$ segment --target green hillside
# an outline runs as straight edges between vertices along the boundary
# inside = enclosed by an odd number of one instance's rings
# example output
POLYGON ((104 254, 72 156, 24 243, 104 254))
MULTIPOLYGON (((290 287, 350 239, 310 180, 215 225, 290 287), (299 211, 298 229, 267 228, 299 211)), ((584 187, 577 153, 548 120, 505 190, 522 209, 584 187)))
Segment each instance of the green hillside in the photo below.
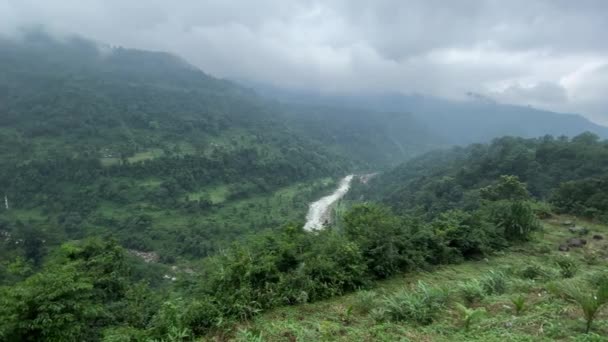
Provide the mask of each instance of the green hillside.
POLYGON ((21 223, 45 233, 49 244, 91 236, 115 236, 125 248, 160 253, 162 260, 189 259, 203 257, 242 236, 303 219, 309 201, 333 183, 325 178, 343 175, 356 165, 346 157, 335 154, 313 139, 290 128, 278 109, 252 92, 230 82, 213 78, 176 57, 165 53, 106 47, 80 38, 57 41, 41 33, 31 33, 20 41, 0 40, 0 146, 0 186, 3 199, 6 194, 10 209, 0 213, 4 231, 12 231, 21 223), (186 240, 195 247, 183 246, 186 240))
MULTIPOLYGON (((352 192, 351 197, 362 195, 372 199, 382 201, 398 211, 422 213, 431 217, 449 209, 470 209, 476 207, 483 196, 480 189, 491 184, 502 175, 514 175, 527 184, 528 189, 535 198, 556 203, 567 197, 574 196, 573 185, 597 180, 599 183, 608 173, 608 141, 602 140, 590 133, 585 133, 571 139, 546 136, 541 138, 529 139, 510 137, 499 138, 488 144, 474 144, 464 148, 459 147, 425 154, 373 179, 367 189, 352 192), (563 184, 558 193, 557 188, 563 184)), ((587 202, 576 207, 573 203, 557 205, 561 211, 584 215, 581 206, 596 208, 601 212, 596 213, 588 212, 589 218, 598 218, 605 205, 605 199, 598 189, 587 186, 586 188, 578 188, 578 201, 586 195, 587 202)))
POLYGON ((329 300, 273 310, 256 318, 250 322, 236 325, 233 335, 237 341, 249 341, 257 339, 263 341, 520 341, 606 341, 608 334, 608 304, 598 313, 589 335, 584 333, 586 325, 581 305, 559 292, 569 284, 575 284, 585 296, 593 296, 598 285, 607 281, 606 261, 608 244, 605 240, 593 240, 592 235, 607 237, 608 227, 563 216, 556 216, 543 221, 543 231, 534 237, 532 241, 484 259, 408 273, 378 283, 372 288, 329 300), (589 242, 582 248, 574 248, 567 252, 557 251, 557 245, 570 238, 578 238, 563 223, 569 221, 587 227, 591 232, 585 238, 589 242), (447 299, 436 307, 425 307, 424 300, 444 291, 447 299), (433 317, 432 322, 417 322, 418 317, 433 317), (403 317, 391 317, 395 309, 402 310, 403 317), (468 306, 464 311, 460 305, 468 306))
POLYGON ((299 104, 273 103, 238 85, 208 75, 170 54, 109 47, 75 37, 58 41, 35 31, 19 41, 0 40, 0 303, 0 341, 218 341, 429 340, 555 340, 602 341, 608 333, 607 210, 608 141, 588 132, 572 137, 498 138, 488 143, 421 153, 448 143, 414 115, 363 106, 357 110, 317 103, 299 104), (341 176, 357 174, 347 197, 338 203, 326 228, 312 233, 302 228, 309 203, 330 192, 341 176), (376 176, 357 177, 376 170, 376 176))

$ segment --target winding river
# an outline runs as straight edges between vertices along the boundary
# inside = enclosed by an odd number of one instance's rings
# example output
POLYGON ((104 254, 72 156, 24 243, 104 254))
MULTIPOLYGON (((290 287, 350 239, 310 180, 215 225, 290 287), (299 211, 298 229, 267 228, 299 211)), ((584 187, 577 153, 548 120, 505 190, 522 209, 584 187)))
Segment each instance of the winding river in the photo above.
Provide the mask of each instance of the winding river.
POLYGON ((348 175, 341 180, 337 189, 333 193, 318 200, 310 204, 306 218, 306 222, 303 228, 307 231, 311 231, 323 229, 325 224, 330 221, 332 206, 349 191, 354 175, 348 175))

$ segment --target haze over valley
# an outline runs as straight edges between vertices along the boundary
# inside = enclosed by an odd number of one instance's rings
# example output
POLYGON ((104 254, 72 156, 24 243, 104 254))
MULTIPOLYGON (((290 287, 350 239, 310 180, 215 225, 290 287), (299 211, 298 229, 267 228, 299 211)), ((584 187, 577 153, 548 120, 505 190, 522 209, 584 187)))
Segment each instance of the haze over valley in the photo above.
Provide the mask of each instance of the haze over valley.
POLYGON ((0 1, 0 341, 488 341, 523 340, 603 341, 608 334, 608 103, 608 55, 602 34, 608 29, 608 7, 601 1, 557 1, 505 2, 489 0, 443 1, 302 1, 220 2, 50 1, 0 1))

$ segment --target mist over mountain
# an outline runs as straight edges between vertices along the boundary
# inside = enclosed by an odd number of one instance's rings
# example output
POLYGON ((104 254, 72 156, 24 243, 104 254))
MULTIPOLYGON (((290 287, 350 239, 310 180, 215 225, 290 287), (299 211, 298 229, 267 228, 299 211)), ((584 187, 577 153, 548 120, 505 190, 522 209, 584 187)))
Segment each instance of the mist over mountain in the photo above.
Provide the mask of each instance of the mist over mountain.
MULTIPOLYGON (((493 66, 451 68, 461 61, 479 66, 485 46, 432 48, 445 37, 409 50, 392 40, 397 30, 354 33, 352 42, 338 28, 350 19, 369 28, 370 11, 331 2, 289 0, 278 2, 155 2, 103 1, 61 3, 56 7, 29 0, 4 4, 0 1, 0 341, 42 341, 439 341, 570 340, 599 341, 608 331, 602 305, 608 305, 608 131, 582 116, 500 103, 510 97, 520 104, 533 97, 544 108, 567 108, 570 94, 581 94, 580 80, 599 67, 587 64, 559 82, 505 83, 502 92, 491 82, 523 73, 510 67, 496 73, 493 66), (110 45, 78 35, 68 29, 74 18, 99 18, 96 25, 133 20, 130 30, 109 29, 113 43, 146 32, 149 40, 134 40, 138 48, 110 45), (26 12, 55 11, 63 26, 3 32, 26 12), (294 86, 322 82, 311 91, 296 91, 215 77, 220 69, 232 76, 256 72, 259 80, 281 78, 294 86), (316 38, 313 48, 303 45, 309 35, 287 30, 290 20, 303 21, 316 38), (184 59, 173 49, 145 50, 159 42, 181 42, 184 59), (442 99, 463 87, 460 80, 473 88, 462 101, 442 99), (236 52, 244 45, 265 51, 268 58, 236 52), (279 21, 260 20, 279 5, 285 16, 279 21), (231 19, 222 21, 222 13, 199 11, 208 6, 222 8, 231 19), (380 58, 391 67, 358 68, 380 58), (247 40, 226 39, 236 32, 245 33, 247 40), (191 38, 201 34, 217 43, 191 38), (102 13, 109 5, 117 16, 102 13), (192 24, 201 18, 210 26, 192 24), (430 95, 417 95, 418 86, 430 95), (62 12, 85 11, 63 17, 62 12)), ((602 96, 592 93, 583 103, 598 105, 591 118, 601 117, 602 96)), ((423 1, 419 9, 432 3, 460 11, 462 3, 423 1)), ((399 5, 390 1, 384 3, 383 17, 399 5)), ((403 22, 410 10, 385 18, 403 22)), ((500 53, 491 59, 505 64, 500 53)), ((418 45, 418 34, 408 43, 418 45)))
POLYGON ((437 142, 445 144, 467 144, 477 142, 485 142, 497 137, 508 135, 526 137, 536 137, 549 134, 556 136, 564 135, 571 137, 587 131, 597 134, 601 137, 608 137, 608 127, 595 124, 579 114, 556 113, 527 106, 503 104, 486 97, 469 96, 469 100, 455 101, 420 94, 407 95, 395 93, 371 93, 339 94, 323 93, 312 91, 283 89, 265 85, 252 83, 250 85, 260 94, 287 103, 312 104, 354 109, 358 111, 362 109, 385 112, 408 113, 412 120, 432 133, 437 142))

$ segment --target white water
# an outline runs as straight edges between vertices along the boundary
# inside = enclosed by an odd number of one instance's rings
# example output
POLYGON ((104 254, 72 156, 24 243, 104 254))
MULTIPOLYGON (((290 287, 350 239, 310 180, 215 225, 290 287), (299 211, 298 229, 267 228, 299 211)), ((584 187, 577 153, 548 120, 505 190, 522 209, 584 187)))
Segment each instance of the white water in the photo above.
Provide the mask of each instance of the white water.
POLYGON ((338 188, 330 195, 323 197, 315 202, 311 203, 306 218, 306 223, 304 226, 304 230, 309 231, 323 229, 325 224, 330 218, 331 208, 333 204, 344 196, 349 190, 354 175, 348 175, 341 180, 338 188))

